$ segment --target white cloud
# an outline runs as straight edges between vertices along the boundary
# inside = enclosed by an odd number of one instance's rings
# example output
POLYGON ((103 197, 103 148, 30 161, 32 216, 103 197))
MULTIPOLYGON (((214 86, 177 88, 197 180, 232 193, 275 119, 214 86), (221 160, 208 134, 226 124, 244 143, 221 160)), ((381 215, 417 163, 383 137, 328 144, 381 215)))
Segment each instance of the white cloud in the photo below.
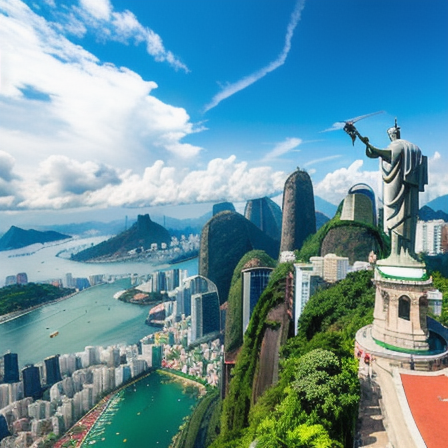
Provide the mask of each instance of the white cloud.
POLYGON ((179 170, 167 165, 159 159, 151 166, 147 167, 141 176, 130 170, 124 170, 119 173, 110 167, 89 162, 82 164, 64 157, 50 157, 40 165, 38 182, 30 182, 23 191, 24 199, 17 205, 17 209, 73 208, 83 206, 97 207, 114 206, 137 207, 194 203, 226 200, 236 202, 281 193, 288 174, 274 171, 269 167, 249 168, 246 162, 237 162, 235 155, 225 159, 215 159, 209 162, 206 169, 191 171, 187 169, 179 170))
POLYGON ((36 15, 23 3, 6 1, 0 7, 0 26, 0 39, 3 43, 1 66, 0 126, 2 133, 0 148, 8 152, 17 160, 21 160, 21 169, 32 169, 42 160, 54 154, 71 156, 75 154, 80 162, 92 159, 107 160, 111 165, 141 168, 143 163, 154 158, 151 152, 191 158, 198 154, 202 148, 181 142, 183 138, 198 130, 189 121, 189 117, 185 110, 164 103, 152 96, 152 92, 157 86, 154 82, 142 80, 140 76, 126 68, 118 68, 110 64, 101 65, 93 55, 56 32, 40 17, 36 15), (48 101, 31 100, 23 93, 26 88, 42 93, 48 101))
POLYGON ((324 157, 322 158, 314 159, 305 163, 304 166, 305 167, 325 162, 336 159, 342 157, 341 155, 333 155, 331 156, 324 157))
POLYGON ((268 161, 279 157, 291 151, 296 149, 303 141, 299 138, 287 138, 286 140, 275 145, 274 149, 264 156, 263 161, 268 161))
MULTIPOLYGON (((377 198, 381 188, 382 180, 380 170, 374 171, 362 171, 363 160, 356 160, 347 168, 342 168, 327 174, 323 180, 314 185, 314 193, 332 203, 337 205, 346 195, 350 187, 358 183, 366 183, 374 190, 377 198)), ((419 195, 420 202, 420 206, 442 195, 448 195, 448 174, 446 170, 447 162, 443 160, 442 155, 436 151, 433 156, 428 157, 428 172, 429 182, 425 187, 425 191, 419 195)))
POLYGON ((446 169, 448 163, 438 151, 436 151, 433 156, 428 157, 428 184, 425 188, 425 192, 420 195, 421 205, 422 205, 442 195, 448 195, 448 173, 446 169))
POLYGON ((217 106, 223 100, 246 88, 261 79, 268 74, 284 64, 285 62, 291 47, 291 41, 295 29, 301 17, 301 13, 305 4, 305 0, 298 0, 287 27, 284 46, 281 52, 276 59, 261 69, 241 79, 234 83, 227 86, 220 92, 213 97, 210 103, 205 106, 205 112, 217 106))
POLYGON ((314 194, 336 205, 347 195, 349 189, 354 185, 358 183, 366 183, 374 190, 376 195, 378 195, 378 186, 381 178, 380 171, 362 171, 363 161, 361 160, 356 160, 347 168, 341 168, 333 172, 326 175, 323 180, 314 185, 314 194))
POLYGON ((112 7, 109 0, 80 0, 81 6, 90 14, 95 18, 101 20, 108 20, 111 14, 112 7))
POLYGON ((128 10, 122 12, 114 11, 112 5, 109 0, 80 0, 81 8, 74 6, 67 16, 67 20, 71 27, 68 31, 70 32, 74 31, 76 36, 81 30, 77 22, 81 21, 91 32, 95 33, 104 41, 111 40, 126 43, 131 40, 136 44, 145 43, 147 52, 150 55, 158 62, 166 62, 172 66, 175 70, 182 70, 189 73, 188 67, 170 51, 165 48, 161 36, 151 29, 142 25, 134 14, 128 10))

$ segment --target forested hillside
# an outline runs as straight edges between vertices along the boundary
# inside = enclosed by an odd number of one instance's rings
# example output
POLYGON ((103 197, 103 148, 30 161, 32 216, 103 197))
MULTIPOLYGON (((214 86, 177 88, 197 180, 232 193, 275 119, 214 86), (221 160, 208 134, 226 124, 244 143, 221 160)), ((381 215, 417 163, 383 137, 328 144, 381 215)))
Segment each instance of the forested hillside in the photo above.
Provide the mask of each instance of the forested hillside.
POLYGON ((6 314, 15 311, 23 310, 39 304, 45 303, 70 294, 74 292, 74 289, 60 288, 47 284, 40 284, 30 283, 26 285, 12 285, 4 287, 0 289, 0 315, 6 314))
POLYGON ((266 391, 256 403, 252 403, 252 388, 260 345, 264 331, 270 324, 266 319, 269 310, 283 299, 285 274, 293 267, 283 263, 273 274, 271 282, 256 307, 244 339, 244 343, 234 370, 229 393, 223 404, 220 435, 211 446, 215 448, 227 448, 248 447, 254 440, 258 441, 257 448, 278 447, 301 447, 305 446, 336 447, 351 446, 359 399, 359 385, 357 377, 357 362, 353 357, 354 337, 357 329, 371 322, 373 317, 374 293, 371 271, 365 271, 349 274, 346 279, 326 290, 320 291, 309 300, 300 319, 300 330, 298 336, 291 338, 283 348, 280 377, 278 383, 266 391))

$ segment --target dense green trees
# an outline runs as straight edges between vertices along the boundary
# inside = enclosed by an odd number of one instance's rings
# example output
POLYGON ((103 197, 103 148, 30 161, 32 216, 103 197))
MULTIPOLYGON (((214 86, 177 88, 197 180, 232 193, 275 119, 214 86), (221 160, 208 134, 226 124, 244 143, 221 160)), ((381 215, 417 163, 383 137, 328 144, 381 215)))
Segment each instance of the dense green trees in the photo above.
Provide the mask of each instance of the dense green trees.
POLYGON ((74 292, 74 290, 65 288, 61 288, 48 284, 41 284, 29 283, 25 285, 12 285, 4 287, 0 289, 0 315, 6 314, 15 311, 24 310, 33 306, 48 302, 70 294, 74 292))
POLYGON ((224 401, 221 422, 221 434, 211 447, 216 448, 246 448, 257 439, 257 448, 272 447, 334 447, 351 446, 359 399, 359 385, 357 377, 357 362, 353 357, 354 335, 359 328, 371 322, 373 317, 374 290, 371 271, 363 271, 349 274, 346 279, 325 290, 321 290, 310 299, 300 318, 298 336, 289 339, 282 351, 281 369, 278 383, 266 391, 255 404, 251 401, 253 379, 256 374, 257 362, 260 346, 267 324, 266 320, 269 310, 284 298, 284 278, 292 266, 284 263, 274 271, 271 281, 256 307, 244 339, 244 343, 234 370, 229 393, 224 401))
POLYGON ((448 279, 444 277, 438 272, 433 272, 432 274, 434 287, 438 289, 442 292, 443 296, 442 307, 442 312, 440 317, 433 316, 444 325, 448 327, 448 279))

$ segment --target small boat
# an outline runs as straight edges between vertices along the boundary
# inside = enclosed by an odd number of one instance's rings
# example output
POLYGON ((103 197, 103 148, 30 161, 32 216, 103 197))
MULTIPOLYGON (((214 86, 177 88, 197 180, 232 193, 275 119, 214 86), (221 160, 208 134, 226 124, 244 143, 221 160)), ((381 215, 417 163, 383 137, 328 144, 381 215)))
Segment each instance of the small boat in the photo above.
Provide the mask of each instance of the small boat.
POLYGON ((59 333, 59 331, 56 331, 50 334, 50 338, 52 338, 56 337, 59 333))

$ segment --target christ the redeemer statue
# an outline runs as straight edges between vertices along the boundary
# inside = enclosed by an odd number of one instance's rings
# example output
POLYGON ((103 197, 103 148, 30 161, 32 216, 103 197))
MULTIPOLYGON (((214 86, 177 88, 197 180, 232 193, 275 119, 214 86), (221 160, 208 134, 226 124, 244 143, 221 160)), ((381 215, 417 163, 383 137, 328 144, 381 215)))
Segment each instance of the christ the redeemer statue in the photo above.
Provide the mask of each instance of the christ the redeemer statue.
POLYGON ((384 221, 391 239, 391 255, 385 260, 380 260, 378 264, 413 266, 419 264, 415 255, 415 238, 417 218, 419 209, 419 192, 424 192, 424 187, 428 182, 427 157, 422 154, 419 147, 407 141, 400 138, 400 130, 395 119, 395 126, 387 130, 391 143, 386 149, 379 149, 370 144, 369 139, 360 135, 353 123, 347 122, 344 129, 353 139, 356 135, 366 146, 366 155, 370 158, 381 158, 381 167, 383 182, 384 221))

